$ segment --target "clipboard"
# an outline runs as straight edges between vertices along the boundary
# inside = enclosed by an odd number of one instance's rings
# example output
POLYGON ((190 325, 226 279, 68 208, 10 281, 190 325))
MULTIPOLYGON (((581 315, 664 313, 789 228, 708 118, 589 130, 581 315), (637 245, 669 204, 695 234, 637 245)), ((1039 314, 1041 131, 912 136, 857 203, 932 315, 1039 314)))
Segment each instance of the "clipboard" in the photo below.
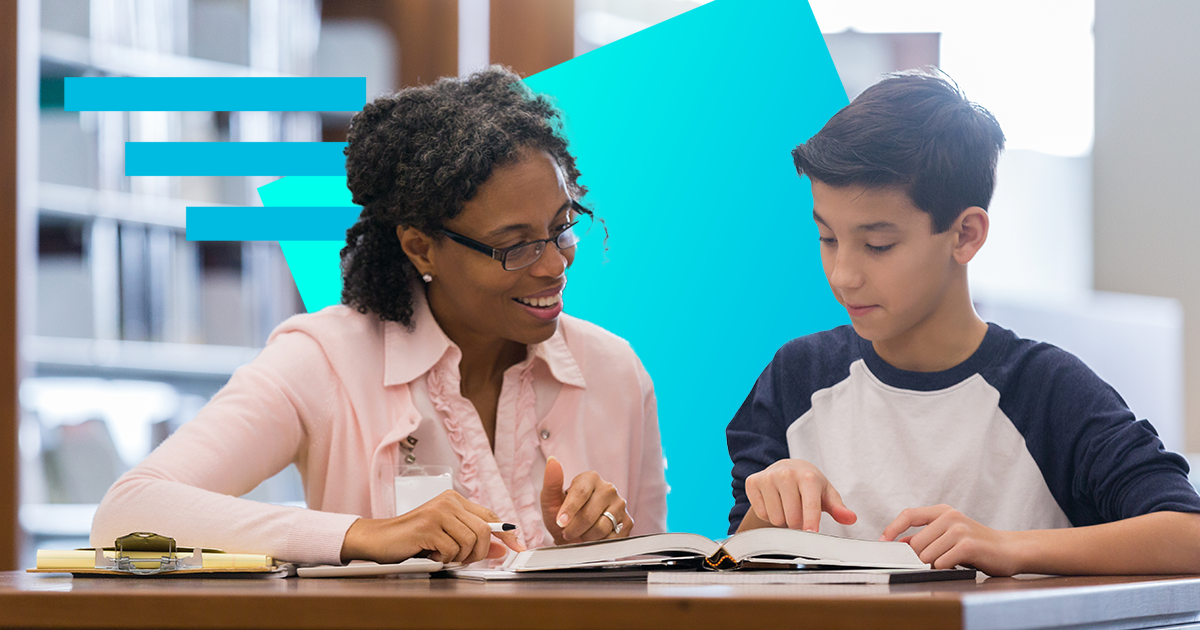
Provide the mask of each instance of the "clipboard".
POLYGON ((116 539, 113 547, 69 550, 37 550, 37 568, 27 569, 27 573, 69 573, 73 575, 117 577, 138 577, 202 575, 276 577, 285 577, 295 574, 295 566, 290 564, 276 564, 270 556, 258 554, 229 554, 216 549, 179 547, 173 538, 146 532, 136 532, 116 539))

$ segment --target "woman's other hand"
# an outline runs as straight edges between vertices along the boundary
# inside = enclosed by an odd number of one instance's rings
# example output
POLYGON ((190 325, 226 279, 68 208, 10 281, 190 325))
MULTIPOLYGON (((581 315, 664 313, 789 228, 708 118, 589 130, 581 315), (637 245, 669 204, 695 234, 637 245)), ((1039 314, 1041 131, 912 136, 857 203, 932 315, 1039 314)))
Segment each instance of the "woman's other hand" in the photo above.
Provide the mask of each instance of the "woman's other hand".
POLYGON ((564 474, 561 463, 555 457, 550 457, 547 462, 541 495, 543 521, 557 544, 563 544, 629 536, 634 521, 626 511, 626 501, 622 498, 613 484, 606 481, 593 471, 582 473, 572 480, 569 491, 563 492, 564 474))
POLYGON ((495 533, 491 532, 489 523, 501 522, 500 518, 492 511, 469 501, 453 490, 447 490, 428 502, 402 515, 388 519, 360 519, 351 525, 344 538, 341 554, 341 561, 367 560, 383 563, 399 562, 425 552, 430 559, 445 563, 459 562, 470 563, 489 558, 503 557, 507 552, 505 547, 518 551, 526 550, 514 531, 495 533))

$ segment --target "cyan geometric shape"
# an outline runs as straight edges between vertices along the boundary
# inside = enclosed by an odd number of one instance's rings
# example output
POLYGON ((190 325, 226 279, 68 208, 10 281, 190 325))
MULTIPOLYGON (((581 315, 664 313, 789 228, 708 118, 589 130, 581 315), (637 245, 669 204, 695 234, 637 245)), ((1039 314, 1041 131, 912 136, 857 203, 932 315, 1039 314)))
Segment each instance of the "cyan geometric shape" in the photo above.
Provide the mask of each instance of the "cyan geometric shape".
POLYGON ((337 176, 345 174, 345 158, 343 152, 347 143, 335 142, 125 142, 125 176, 281 176, 296 175, 319 176, 337 176))
MULTIPOLYGON (((340 250, 345 246, 344 235, 341 241, 281 241, 280 246, 290 269, 307 312, 316 312, 327 306, 338 304, 341 300, 340 250)), ((284 206, 343 207, 352 205, 351 195, 346 186, 346 176, 334 177, 297 176, 284 178, 257 188, 264 206, 284 206)))
POLYGON ((553 95, 568 117, 567 131, 589 194, 585 200, 606 221, 611 235, 606 249, 596 228, 579 249, 564 298, 565 311, 605 327, 630 341, 655 381, 669 485, 669 528, 723 537, 732 500, 725 427, 776 350, 792 338, 848 322, 844 311, 832 297, 822 271, 808 185, 797 176, 789 151, 813 135, 848 100, 807 2, 792 0, 717 0, 526 79, 532 89, 553 95))
MULTIPOLYGON (((606 220, 611 235, 606 244, 598 225, 579 246, 565 297, 566 310, 628 339, 654 379, 669 485, 669 528, 723 537, 732 496, 724 428, 775 351, 789 339, 848 322, 845 313, 831 296, 821 270, 810 192, 794 171, 789 150, 812 135, 848 101, 813 15, 803 0, 717 0, 526 79, 532 89, 553 95, 568 117, 567 132, 590 195, 584 201, 606 220)), ((285 253, 309 311, 334 302, 341 287, 335 248, 305 250, 283 243, 285 253)), ((342 205, 327 201, 269 200, 268 189, 293 185, 290 177, 260 189, 265 205, 342 205)), ((342 186, 300 186, 305 190, 347 193, 342 186)))
POLYGON ((67 77, 65 81, 65 95, 64 110, 69 111, 353 111, 362 109, 366 101, 366 83, 363 77, 67 77))
POLYGON ((330 241, 345 242, 347 229, 356 222, 361 212, 361 206, 341 207, 186 207, 186 240, 193 241, 330 241))

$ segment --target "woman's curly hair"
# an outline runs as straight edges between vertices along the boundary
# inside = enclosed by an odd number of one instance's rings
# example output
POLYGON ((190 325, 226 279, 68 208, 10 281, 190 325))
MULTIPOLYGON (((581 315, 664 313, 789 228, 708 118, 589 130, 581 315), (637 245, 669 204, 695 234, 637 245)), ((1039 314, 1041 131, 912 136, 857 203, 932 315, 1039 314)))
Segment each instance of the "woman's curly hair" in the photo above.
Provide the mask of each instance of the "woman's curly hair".
POLYGON ((347 231, 346 246, 340 251, 343 281, 342 302, 363 313, 372 312, 387 321, 398 321, 411 329, 417 272, 402 249, 396 231, 397 226, 414 227, 435 238, 443 238, 440 231, 446 221, 458 215, 496 168, 514 162, 524 147, 549 152, 562 170, 569 192, 578 200, 587 190, 578 183, 579 173, 565 140, 563 115, 545 96, 533 93, 515 73, 496 65, 463 79, 447 77, 427 86, 413 87, 375 100, 354 116, 349 125, 346 167, 353 202, 364 207, 357 222, 347 231))

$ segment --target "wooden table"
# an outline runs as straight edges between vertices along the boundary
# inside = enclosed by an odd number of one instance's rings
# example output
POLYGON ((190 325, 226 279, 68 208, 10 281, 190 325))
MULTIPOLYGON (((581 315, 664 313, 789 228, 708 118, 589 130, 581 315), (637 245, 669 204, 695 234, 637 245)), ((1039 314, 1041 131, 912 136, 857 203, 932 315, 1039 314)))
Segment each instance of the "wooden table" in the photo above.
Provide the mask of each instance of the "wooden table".
POLYGON ((1060 627, 1133 628, 1200 627, 1200 578, 1031 577, 909 585, 711 586, 676 586, 610 582, 525 582, 487 583, 425 578, 331 579, 163 579, 85 578, 0 572, 0 628, 341 628, 518 629, 591 628, 602 630, 741 628, 921 628, 1014 629, 1060 627))

